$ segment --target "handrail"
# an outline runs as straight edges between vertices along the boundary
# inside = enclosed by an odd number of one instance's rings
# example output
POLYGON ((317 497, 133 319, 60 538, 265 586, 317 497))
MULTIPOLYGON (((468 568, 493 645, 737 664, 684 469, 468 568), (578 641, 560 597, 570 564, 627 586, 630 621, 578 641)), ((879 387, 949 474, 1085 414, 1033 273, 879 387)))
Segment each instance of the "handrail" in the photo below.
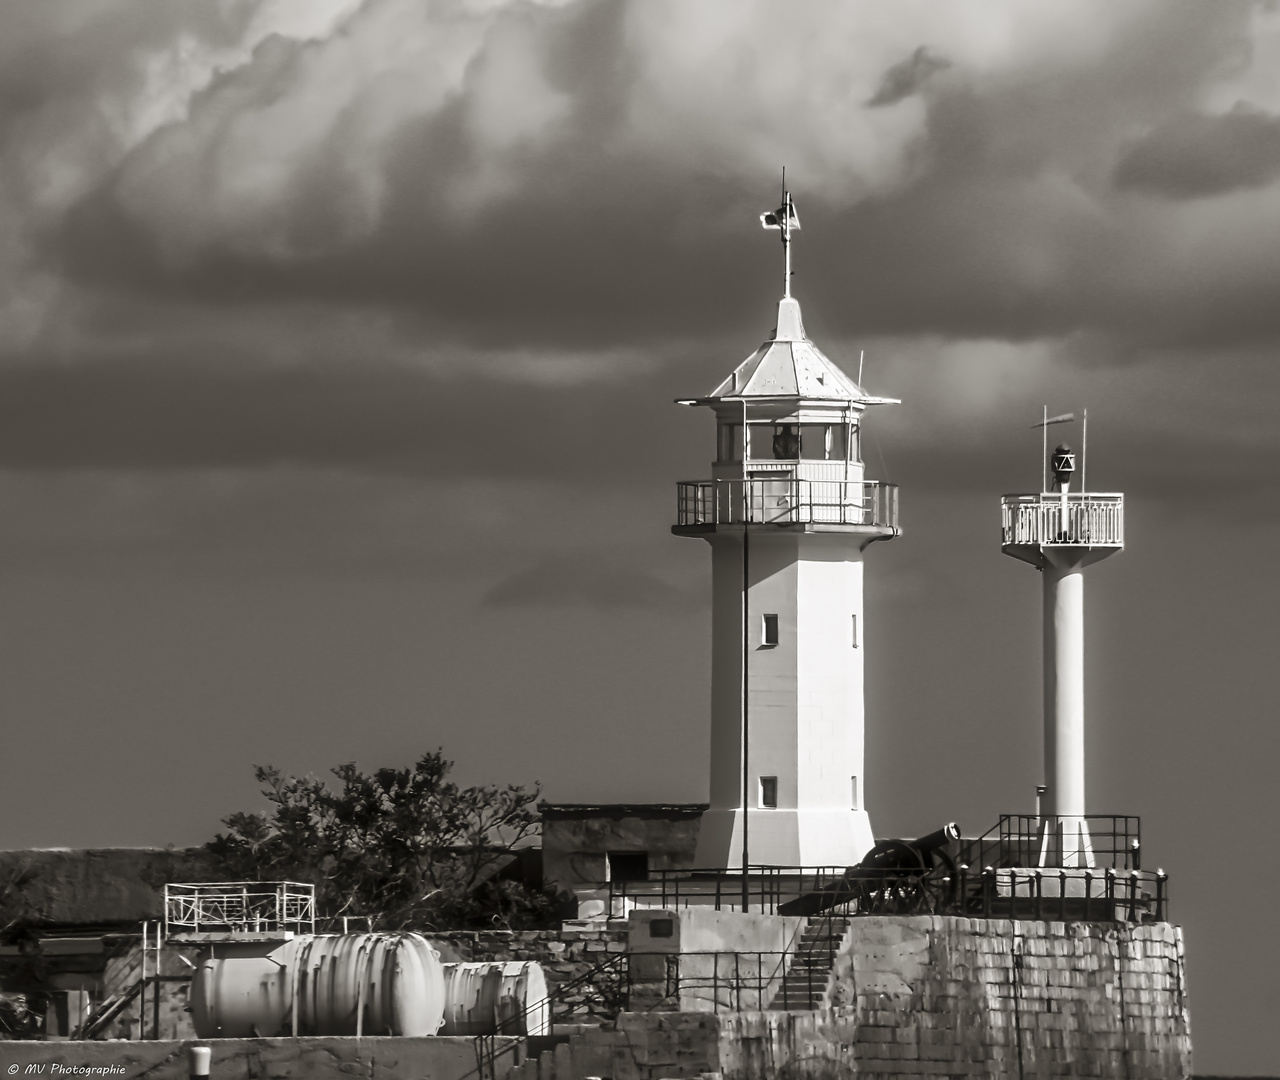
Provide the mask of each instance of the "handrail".
POLYGON ((545 997, 532 1002, 528 1002, 523 1010, 497 1021, 495 1032, 473 1036, 473 1048, 477 1065, 457 1080, 469 1080, 473 1075, 483 1080, 494 1080, 496 1073, 495 1065, 498 1058, 514 1048, 515 1044, 498 1049, 494 1040, 498 1037, 526 1027, 529 1017, 537 1011, 546 1008, 549 1032, 554 1022, 556 1000, 590 982, 602 973, 629 963, 629 953, 620 953, 597 965, 581 975, 550 990, 545 997))
POLYGON ((1124 497, 1122 493, 1043 493, 1007 494, 1002 497, 1002 546, 1039 545, 1062 546, 1124 546, 1124 497))
POLYGON ((898 530, 898 485, 877 481, 862 481, 750 478, 684 481, 677 484, 677 519, 680 526, 731 524, 828 524, 898 530))

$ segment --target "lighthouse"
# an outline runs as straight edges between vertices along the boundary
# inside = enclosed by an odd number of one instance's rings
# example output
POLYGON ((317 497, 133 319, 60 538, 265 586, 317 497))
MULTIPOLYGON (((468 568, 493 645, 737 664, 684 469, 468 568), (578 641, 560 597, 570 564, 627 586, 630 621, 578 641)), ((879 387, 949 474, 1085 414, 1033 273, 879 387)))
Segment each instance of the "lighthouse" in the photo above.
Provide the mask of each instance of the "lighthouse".
POLYGON ((708 396, 679 402, 711 409, 716 425, 716 454, 709 479, 679 483, 676 534, 707 540, 712 554, 712 632, 710 806, 700 826, 696 866, 710 868, 852 866, 873 843, 864 758, 864 654, 870 631, 863 611, 863 563, 869 544, 898 536, 897 486, 866 478, 860 453, 863 415, 870 405, 896 403, 895 399, 871 396, 823 354, 805 333, 799 303, 790 293, 790 243, 800 224, 791 197, 785 191, 781 208, 760 218, 764 227, 781 233, 785 281, 773 333, 708 396))
MULTIPOLYGON (((1049 455, 1044 445, 1041 492, 1005 495, 1002 500, 1002 552, 1034 566, 1041 572, 1043 591, 1044 777, 1045 795, 1039 826, 1039 865, 1047 867, 1092 867, 1095 863, 1086 816, 1085 778, 1084 643, 1084 568, 1124 549, 1124 494, 1085 492, 1083 467, 1079 491, 1070 490, 1077 471, 1076 453, 1063 443, 1049 455)), ((1041 422, 1040 427, 1074 418, 1068 415, 1041 422)))

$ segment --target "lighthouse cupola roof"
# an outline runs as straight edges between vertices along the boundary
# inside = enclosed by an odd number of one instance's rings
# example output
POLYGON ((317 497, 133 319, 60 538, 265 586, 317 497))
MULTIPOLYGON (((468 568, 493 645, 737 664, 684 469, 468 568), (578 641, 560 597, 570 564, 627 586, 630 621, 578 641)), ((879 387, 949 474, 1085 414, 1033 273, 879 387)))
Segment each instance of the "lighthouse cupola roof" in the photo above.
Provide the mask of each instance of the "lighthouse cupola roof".
POLYGON ((791 233, 801 227, 790 193, 784 190, 783 203, 777 210, 761 215, 761 223, 767 229, 777 229, 782 239, 784 255, 784 288, 773 333, 705 398, 689 400, 681 403, 714 406, 723 401, 773 401, 789 399, 798 403, 833 404, 864 406, 875 404, 898 404, 898 399, 870 395, 825 355, 806 335, 799 303, 790 292, 791 264, 790 249, 791 233))
POLYGON ((896 399, 871 396, 823 353, 805 334, 799 301, 789 296, 779 301, 776 329, 771 336, 745 360, 710 395, 706 402, 729 398, 795 398, 803 400, 853 402, 862 404, 897 403, 896 399))

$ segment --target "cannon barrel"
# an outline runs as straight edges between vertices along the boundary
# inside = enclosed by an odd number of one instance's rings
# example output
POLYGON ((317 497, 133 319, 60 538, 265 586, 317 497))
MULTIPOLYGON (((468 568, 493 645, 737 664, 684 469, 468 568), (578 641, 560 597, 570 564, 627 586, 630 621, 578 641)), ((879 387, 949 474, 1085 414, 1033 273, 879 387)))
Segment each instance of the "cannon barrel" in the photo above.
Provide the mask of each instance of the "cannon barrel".
POLYGON ((952 822, 933 832, 909 842, 910 845, 923 851, 931 853, 953 841, 959 839, 960 831, 956 823, 952 822))
POLYGON ((918 870, 922 875, 932 869, 934 854, 961 835, 958 826, 953 822, 914 840, 882 840, 869 850, 859 863, 849 868, 838 878, 809 893, 800 896, 779 906, 778 913, 784 915, 810 916, 854 899, 880 886, 885 871, 902 870, 907 871, 918 870))

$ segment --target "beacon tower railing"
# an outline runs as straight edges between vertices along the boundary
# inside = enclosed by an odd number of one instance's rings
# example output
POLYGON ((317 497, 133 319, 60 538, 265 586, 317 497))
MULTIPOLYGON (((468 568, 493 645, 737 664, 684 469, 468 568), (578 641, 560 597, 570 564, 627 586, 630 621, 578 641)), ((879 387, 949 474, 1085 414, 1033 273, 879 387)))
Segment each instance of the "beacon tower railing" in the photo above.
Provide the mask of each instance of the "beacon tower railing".
POLYGON ((1036 494, 1010 494, 1002 497, 1002 547, 1049 545, 1122 547, 1124 540, 1124 496, 1118 493, 1068 493, 1049 492, 1036 494))

